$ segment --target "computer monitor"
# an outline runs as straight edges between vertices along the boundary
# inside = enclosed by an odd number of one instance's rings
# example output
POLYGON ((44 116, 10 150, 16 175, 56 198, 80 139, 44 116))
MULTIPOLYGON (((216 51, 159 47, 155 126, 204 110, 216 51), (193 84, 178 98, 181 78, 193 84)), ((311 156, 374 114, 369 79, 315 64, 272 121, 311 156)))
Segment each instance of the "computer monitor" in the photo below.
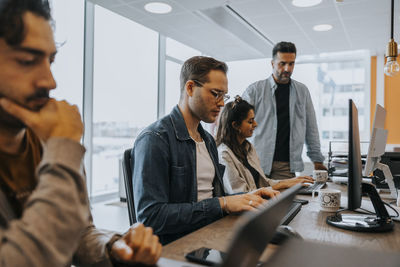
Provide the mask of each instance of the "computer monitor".
POLYGON ((375 210, 375 215, 367 214, 342 214, 345 210, 338 212, 334 215, 327 217, 326 222, 333 226, 349 230, 364 232, 380 232, 389 231, 393 229, 394 224, 385 207, 380 197, 375 188, 371 183, 362 183, 362 166, 360 148, 360 142, 358 122, 358 114, 357 107, 351 99, 349 101, 349 134, 348 173, 348 211, 355 211, 361 207, 363 193, 368 195, 372 203, 375 210))
POLYGON ((377 104, 371 133, 370 142, 368 152, 367 159, 364 171, 364 175, 367 176, 375 170, 378 169, 383 171, 385 178, 386 182, 389 186, 390 194, 389 198, 397 199, 398 193, 394 183, 392 174, 388 166, 380 162, 381 157, 385 152, 388 131, 384 129, 385 120, 386 116, 386 111, 381 105, 377 104))
POLYGON ((358 120, 358 112, 357 108, 350 98, 349 105, 349 138, 348 143, 349 147, 348 152, 348 210, 355 210, 361 207, 362 189, 361 191, 362 175, 362 168, 360 146, 360 142, 358 120))
POLYGON ((387 135, 387 130, 384 130, 384 126, 386 117, 386 111, 381 105, 377 104, 376 106, 373 124, 371 131, 370 141, 368 151, 367 159, 364 171, 364 175, 367 176, 374 171, 374 168, 377 162, 379 157, 384 154, 386 145, 387 135))

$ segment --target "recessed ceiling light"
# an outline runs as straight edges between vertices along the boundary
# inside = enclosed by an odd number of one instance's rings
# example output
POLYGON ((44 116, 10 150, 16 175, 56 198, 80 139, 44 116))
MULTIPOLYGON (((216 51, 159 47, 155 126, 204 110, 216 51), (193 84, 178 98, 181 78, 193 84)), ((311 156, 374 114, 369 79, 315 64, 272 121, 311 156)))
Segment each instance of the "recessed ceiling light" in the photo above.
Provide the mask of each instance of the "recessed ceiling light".
POLYGON ((169 4, 161 2, 152 2, 148 3, 144 6, 145 10, 151 13, 160 14, 164 14, 168 13, 172 11, 172 7, 169 4))
POLYGON ((315 25, 313 28, 314 31, 328 31, 332 29, 333 27, 332 25, 328 24, 321 24, 319 25, 315 25))
POLYGON ((321 0, 292 0, 292 5, 293 5, 297 7, 311 7, 319 4, 323 1, 321 0))

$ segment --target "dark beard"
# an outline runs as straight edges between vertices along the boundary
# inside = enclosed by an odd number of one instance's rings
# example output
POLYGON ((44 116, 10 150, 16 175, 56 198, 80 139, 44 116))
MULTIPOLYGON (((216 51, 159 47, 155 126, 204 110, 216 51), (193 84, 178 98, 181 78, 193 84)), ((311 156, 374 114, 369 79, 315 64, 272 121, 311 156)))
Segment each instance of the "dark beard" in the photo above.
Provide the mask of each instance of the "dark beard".
MULTIPOLYGON (((15 130, 20 130, 26 127, 25 123, 22 122, 22 121, 5 111, 0 107, 0 123, 1 127, 10 128, 8 129, 15 130)), ((49 98, 49 91, 45 89, 39 89, 35 94, 28 97, 26 101, 27 102, 35 100, 37 98, 41 98, 45 97, 49 98)), ((32 110, 34 111, 38 111, 43 107, 38 107, 34 109, 32 110)), ((1 95, 0 93, 0 98, 5 96, 1 95)))
POLYGON ((5 111, 0 107, 0 123, 1 127, 7 128, 13 130, 20 130, 24 128, 26 128, 26 126, 23 122, 5 111))

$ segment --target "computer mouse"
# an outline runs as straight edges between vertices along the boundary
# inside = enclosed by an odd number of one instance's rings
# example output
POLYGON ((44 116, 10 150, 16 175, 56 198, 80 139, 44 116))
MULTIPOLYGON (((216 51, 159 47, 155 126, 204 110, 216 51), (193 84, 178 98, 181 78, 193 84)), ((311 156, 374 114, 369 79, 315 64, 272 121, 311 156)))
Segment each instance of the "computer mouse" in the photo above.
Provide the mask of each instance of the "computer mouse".
POLYGON ((270 243, 278 245, 284 244, 283 243, 290 238, 294 238, 303 239, 299 233, 291 227, 286 225, 280 225, 277 229, 270 243))

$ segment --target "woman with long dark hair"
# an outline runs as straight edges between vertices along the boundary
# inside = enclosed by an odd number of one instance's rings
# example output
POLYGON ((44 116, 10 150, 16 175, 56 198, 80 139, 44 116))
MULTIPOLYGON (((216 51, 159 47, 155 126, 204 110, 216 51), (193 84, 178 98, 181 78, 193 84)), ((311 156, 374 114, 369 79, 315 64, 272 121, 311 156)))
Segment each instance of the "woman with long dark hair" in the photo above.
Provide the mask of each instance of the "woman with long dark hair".
POLYGON ((226 104, 220 116, 216 142, 218 147, 220 162, 226 166, 224 177, 225 192, 229 193, 248 192, 258 188, 271 186, 273 190, 284 189, 299 183, 313 183, 313 179, 307 176, 294 178, 283 180, 275 180, 267 178, 262 170, 256 151, 252 144, 245 139, 252 136, 253 130, 258 126, 254 118, 254 107, 244 100, 242 100, 240 96, 236 96, 234 101, 226 104))

